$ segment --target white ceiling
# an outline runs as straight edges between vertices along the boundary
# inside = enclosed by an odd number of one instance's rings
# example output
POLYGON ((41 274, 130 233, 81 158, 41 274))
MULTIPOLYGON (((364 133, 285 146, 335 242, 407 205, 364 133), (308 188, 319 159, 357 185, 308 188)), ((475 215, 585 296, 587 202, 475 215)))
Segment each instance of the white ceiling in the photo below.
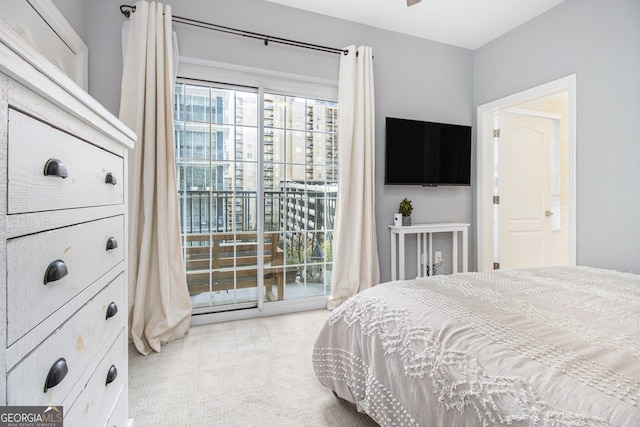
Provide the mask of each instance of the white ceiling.
POLYGON ((406 0, 266 0, 271 2, 380 28, 470 49, 475 49, 481 46, 564 1, 565 0, 425 0, 410 7, 406 7, 406 0))

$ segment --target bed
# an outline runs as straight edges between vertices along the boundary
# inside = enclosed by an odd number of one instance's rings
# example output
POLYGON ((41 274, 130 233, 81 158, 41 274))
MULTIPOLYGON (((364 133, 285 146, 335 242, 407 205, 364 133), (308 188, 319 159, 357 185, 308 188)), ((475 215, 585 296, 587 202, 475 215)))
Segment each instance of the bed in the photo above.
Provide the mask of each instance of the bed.
POLYGON ((555 267, 439 276, 384 283, 357 294, 331 313, 315 342, 312 359, 315 372, 320 382, 383 426, 491 426, 495 425, 586 426, 621 426, 640 425, 640 276, 586 267, 555 267))

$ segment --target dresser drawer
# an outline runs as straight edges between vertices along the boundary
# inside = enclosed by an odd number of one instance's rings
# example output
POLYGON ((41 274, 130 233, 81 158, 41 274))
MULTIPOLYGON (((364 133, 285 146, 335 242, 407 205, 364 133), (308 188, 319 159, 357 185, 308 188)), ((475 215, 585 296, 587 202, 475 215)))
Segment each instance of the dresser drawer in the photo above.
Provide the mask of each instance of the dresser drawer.
POLYGON ((8 214, 48 211, 61 209, 120 204, 124 203, 124 159, 13 109, 9 109, 8 144, 8 167, 7 210, 8 214), (107 175, 111 176, 112 183, 108 183, 107 175))
POLYGON ((133 419, 129 424, 128 411, 128 387, 125 385, 118 400, 111 413, 108 419, 103 427, 129 427, 133 426, 133 419))
MULTIPOLYGON (((12 405, 61 405, 66 406, 72 404, 76 397, 68 394, 81 378, 86 383, 88 377, 85 373, 92 361, 109 346, 108 340, 113 340, 119 333, 123 333, 127 314, 124 274, 121 274, 101 291, 14 368, 9 372, 7 380, 7 404, 12 405), (56 384, 51 383, 45 392, 45 385, 49 376, 60 379, 56 384), (113 303, 117 308, 114 314, 113 303)), ((126 349, 119 349, 122 355, 126 354, 126 349)))
POLYGON ((7 241, 7 339, 9 344, 13 343, 104 274, 124 259, 124 217, 121 215, 13 239, 7 241), (107 249, 110 242, 118 246, 112 249, 107 249), (45 278, 49 274, 49 280, 45 285, 45 278), (67 274, 62 276, 66 267, 67 274), (56 271, 60 279, 56 280, 56 271))
POLYGON ((125 383, 127 372, 127 340, 124 328, 110 349, 101 361, 84 388, 69 410, 65 410, 64 427, 100 426, 113 413, 114 425, 123 425, 122 421, 126 419, 126 401, 120 398, 126 392, 125 383), (125 409, 123 414, 121 407, 124 402, 125 409), (115 423, 116 417, 120 417, 120 422, 115 423))

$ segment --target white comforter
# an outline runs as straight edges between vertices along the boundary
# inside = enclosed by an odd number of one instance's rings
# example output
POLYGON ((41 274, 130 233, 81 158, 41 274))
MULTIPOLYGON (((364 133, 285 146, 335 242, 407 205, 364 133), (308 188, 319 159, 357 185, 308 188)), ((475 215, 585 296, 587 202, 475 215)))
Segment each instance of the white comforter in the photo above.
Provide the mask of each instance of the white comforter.
POLYGON ((313 364, 318 379, 342 398, 352 402, 381 425, 460 426, 497 425, 584 426, 640 426, 640 276, 582 267, 572 268, 559 267, 484 273, 471 273, 383 283, 357 295, 332 312, 316 341, 313 353, 313 364))

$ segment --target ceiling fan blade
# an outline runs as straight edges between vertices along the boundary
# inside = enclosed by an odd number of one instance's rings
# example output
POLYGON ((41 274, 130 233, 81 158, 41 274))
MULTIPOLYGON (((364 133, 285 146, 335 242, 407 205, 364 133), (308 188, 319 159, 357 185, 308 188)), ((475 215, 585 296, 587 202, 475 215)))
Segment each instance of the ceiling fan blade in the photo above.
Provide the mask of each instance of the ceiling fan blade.
POLYGON ((411 6, 416 4, 420 2, 422 0, 407 0, 407 6, 411 6))

